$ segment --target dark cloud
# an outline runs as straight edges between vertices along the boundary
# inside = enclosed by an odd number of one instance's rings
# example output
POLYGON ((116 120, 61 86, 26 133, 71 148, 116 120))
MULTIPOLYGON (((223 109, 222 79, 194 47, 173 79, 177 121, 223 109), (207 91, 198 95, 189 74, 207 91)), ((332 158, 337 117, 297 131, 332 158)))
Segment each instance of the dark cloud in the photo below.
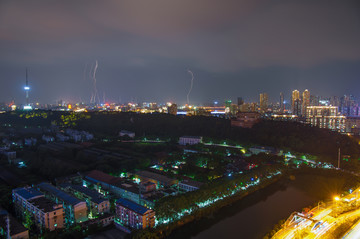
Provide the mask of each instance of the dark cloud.
MULTIPOLYGON (((340 77, 345 74, 352 80, 359 73, 360 49, 360 9, 357 1, 316 1, 214 0, 154 0, 150 1, 138 0, 115 0, 95 1, 89 0, 65 1, 46 0, 18 1, 2 0, 0 4, 0 100, 7 100, 14 97, 22 101, 22 92, 17 88, 25 67, 32 69, 33 84, 39 83, 32 93, 39 101, 48 101, 63 97, 76 97, 89 98, 91 87, 90 81, 83 81, 83 73, 86 63, 89 67, 96 59, 99 61, 98 84, 110 99, 116 100, 120 97, 124 100, 135 98, 158 100, 175 100, 183 102, 188 85, 186 70, 190 68, 195 70, 196 79, 193 99, 201 102, 213 98, 230 98, 238 95, 255 96, 262 90, 278 94, 279 88, 289 89, 309 86, 318 87, 313 83, 316 74, 318 82, 328 81, 331 86, 344 81, 327 73, 336 68, 340 74, 334 74, 340 77), (353 66, 346 68, 345 63, 353 66)), ((329 93, 339 89, 341 95, 347 88, 341 85, 335 88, 328 87, 329 93)), ((315 92, 322 92, 316 88, 315 92)))

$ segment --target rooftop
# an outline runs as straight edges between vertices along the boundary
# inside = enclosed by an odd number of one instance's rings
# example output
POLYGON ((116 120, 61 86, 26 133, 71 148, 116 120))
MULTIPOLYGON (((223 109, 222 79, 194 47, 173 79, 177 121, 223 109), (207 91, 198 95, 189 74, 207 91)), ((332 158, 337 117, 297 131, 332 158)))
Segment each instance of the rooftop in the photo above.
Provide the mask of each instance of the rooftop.
POLYGON ((121 130, 120 133, 129 134, 133 134, 135 133, 127 130, 121 130))
POLYGON ((20 196, 26 200, 39 197, 44 196, 41 192, 33 188, 29 188, 31 187, 27 188, 17 188, 12 191, 16 193, 20 196))
POLYGON ((120 198, 116 203, 121 205, 122 206, 127 208, 130 209, 130 210, 140 214, 143 215, 149 210, 152 210, 138 204, 123 198, 120 198))
POLYGON ((121 180, 121 179, 110 175, 102 172, 103 171, 96 170, 92 170, 94 171, 90 171, 86 176, 87 178, 91 178, 96 180, 99 181, 107 183, 107 184, 116 183, 116 182, 121 180))
POLYGON ((145 177, 151 179, 155 179, 157 181, 163 182, 167 184, 171 184, 175 179, 172 179, 166 176, 159 174, 147 171, 139 171, 135 173, 137 174, 135 175, 139 175, 141 177, 145 177))
POLYGON ((182 183, 182 184, 191 186, 199 188, 205 183, 202 183, 200 182, 187 179, 184 180, 180 182, 182 183))
POLYGON ((202 136, 182 136, 179 138, 190 138, 197 139, 201 140, 202 138, 202 136))
POLYGON ((113 184, 115 186, 122 189, 127 190, 125 191, 131 192, 135 194, 139 194, 139 188, 137 184, 130 182, 120 182, 113 184))
POLYGON ((37 198, 29 200, 30 203, 33 204, 33 205, 46 213, 49 212, 51 212, 58 209, 59 205, 61 207, 63 206, 61 204, 57 204, 52 201, 51 200, 44 197, 40 197, 42 198, 37 198))
POLYGON ((45 191, 55 196, 59 199, 65 202, 66 204, 75 205, 82 202, 82 201, 77 198, 72 196, 57 188, 48 183, 41 183, 36 186, 41 189, 39 190, 45 191))
POLYGON ((104 201, 108 201, 107 199, 103 198, 103 196, 99 193, 86 187, 84 187, 80 185, 75 185, 67 183, 65 183, 60 185, 61 188, 71 188, 76 191, 80 192, 90 197, 92 202, 94 202, 98 204, 104 202, 104 201))

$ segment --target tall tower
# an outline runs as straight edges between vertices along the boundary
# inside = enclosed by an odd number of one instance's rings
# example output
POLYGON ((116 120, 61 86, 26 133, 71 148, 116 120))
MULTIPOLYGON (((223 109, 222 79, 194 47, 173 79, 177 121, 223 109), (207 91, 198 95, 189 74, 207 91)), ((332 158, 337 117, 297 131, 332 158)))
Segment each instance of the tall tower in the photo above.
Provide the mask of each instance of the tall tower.
POLYGON ((24 88, 26 95, 26 105, 24 107, 25 111, 26 110, 32 109, 31 108, 29 101, 29 94, 30 88, 28 82, 28 71, 26 67, 26 83, 24 87, 24 88))
MULTIPOLYGON (((300 94, 298 90, 294 90, 292 93, 292 100, 291 98, 292 104, 292 111, 294 115, 295 109, 295 101, 298 100, 300 101, 300 94)), ((297 103, 298 105, 298 102, 297 103)))
POLYGON ((302 97, 302 116, 306 117, 306 107, 310 106, 310 93, 307 89, 303 92, 302 97))

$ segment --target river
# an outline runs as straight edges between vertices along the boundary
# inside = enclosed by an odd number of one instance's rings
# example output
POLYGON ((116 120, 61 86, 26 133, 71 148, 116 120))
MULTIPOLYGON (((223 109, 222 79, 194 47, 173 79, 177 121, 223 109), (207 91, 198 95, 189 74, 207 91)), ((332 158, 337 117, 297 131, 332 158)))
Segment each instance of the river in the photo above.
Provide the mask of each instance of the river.
POLYGON ((234 203, 203 219, 188 224, 173 232, 169 238, 176 239, 213 239, 217 238, 226 239, 237 239, 241 238, 248 239, 261 239, 268 232, 282 219, 288 218, 292 212, 301 210, 303 208, 329 197, 331 193, 338 190, 342 185, 337 185, 333 190, 331 180, 325 177, 313 176, 308 175, 299 177, 294 181, 284 180, 271 185, 266 188, 256 192, 234 203), (332 189, 322 192, 324 188, 328 189, 332 189))

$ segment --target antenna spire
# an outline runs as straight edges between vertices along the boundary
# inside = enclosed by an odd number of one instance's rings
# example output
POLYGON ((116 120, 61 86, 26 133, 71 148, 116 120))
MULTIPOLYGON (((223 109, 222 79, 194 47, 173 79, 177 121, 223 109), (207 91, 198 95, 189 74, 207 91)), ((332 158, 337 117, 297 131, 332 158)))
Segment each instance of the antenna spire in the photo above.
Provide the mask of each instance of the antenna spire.
POLYGON ((28 69, 26 67, 26 86, 28 86, 28 69))

